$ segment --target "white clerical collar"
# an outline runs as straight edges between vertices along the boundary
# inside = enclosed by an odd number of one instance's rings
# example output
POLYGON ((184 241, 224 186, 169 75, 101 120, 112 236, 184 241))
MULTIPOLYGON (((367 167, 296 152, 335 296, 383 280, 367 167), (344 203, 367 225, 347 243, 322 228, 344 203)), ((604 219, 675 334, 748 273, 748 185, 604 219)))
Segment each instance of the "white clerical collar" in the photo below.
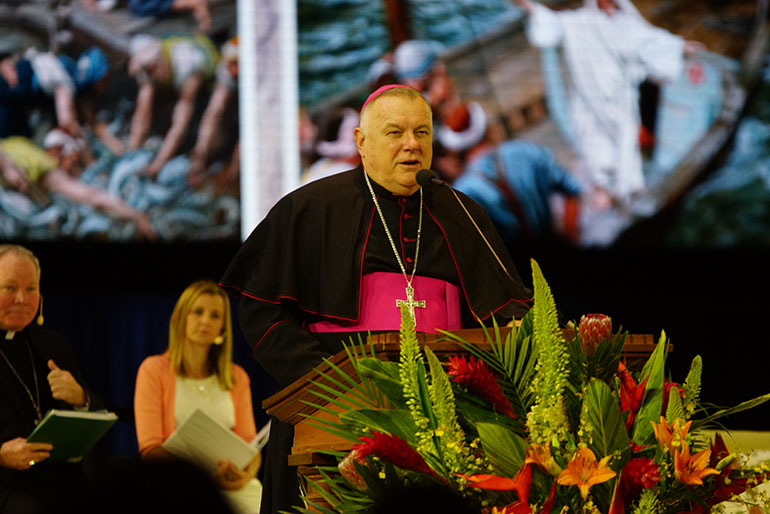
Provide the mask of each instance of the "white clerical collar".
POLYGON ((16 332, 11 330, 7 330, 4 339, 7 340, 13 340, 14 337, 16 332))

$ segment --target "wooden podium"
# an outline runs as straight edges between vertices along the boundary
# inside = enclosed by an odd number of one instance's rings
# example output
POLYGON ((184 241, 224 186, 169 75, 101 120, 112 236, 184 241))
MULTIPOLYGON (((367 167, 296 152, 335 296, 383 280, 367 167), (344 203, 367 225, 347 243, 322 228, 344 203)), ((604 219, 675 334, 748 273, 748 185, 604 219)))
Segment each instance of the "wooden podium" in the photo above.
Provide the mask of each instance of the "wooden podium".
MULTIPOLYGON (((313 426, 305 416, 312 415, 318 418, 336 421, 336 415, 312 407, 305 402, 320 404, 326 403, 312 392, 322 390, 315 382, 337 389, 331 382, 323 377, 323 373, 335 374, 328 363, 323 363, 310 372, 279 392, 263 401, 263 406, 268 414, 294 426, 295 433, 294 444, 289 459, 289 466, 296 466, 302 479, 313 480, 319 478, 311 466, 329 464, 329 458, 316 452, 323 451, 343 451, 351 449, 354 443, 313 426)), ((628 369, 639 370, 655 348, 655 343, 651 334, 628 334, 621 357, 628 369)), ((397 360, 399 353, 399 332, 372 334, 372 344, 376 357, 383 360, 397 360)), ((445 338, 442 334, 417 333, 420 345, 428 345, 438 357, 466 353, 458 344, 445 338)), ((478 345, 483 349, 490 346, 482 329, 463 329, 452 332, 466 341, 478 345)), ((346 352, 342 351, 330 359, 331 363, 352 375, 353 369, 346 352)), ((347 410, 328 402, 325 407, 336 412, 347 410)), ((504 338, 510 328, 501 327, 501 334, 504 338)), ((312 489, 308 488, 308 495, 317 499, 319 496, 312 495, 312 489)), ((337 399, 344 403, 346 398, 341 394, 337 399)))

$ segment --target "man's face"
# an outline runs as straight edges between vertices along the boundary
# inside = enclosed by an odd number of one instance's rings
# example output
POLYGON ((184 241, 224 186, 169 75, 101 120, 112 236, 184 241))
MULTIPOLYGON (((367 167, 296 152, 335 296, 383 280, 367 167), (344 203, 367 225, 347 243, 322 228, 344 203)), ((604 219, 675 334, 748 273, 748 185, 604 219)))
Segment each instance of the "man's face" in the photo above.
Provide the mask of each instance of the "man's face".
POLYGON ((40 296, 37 270, 33 262, 28 257, 11 253, 0 256, 0 329, 5 330, 19 331, 32 322, 38 307, 40 296))
POLYGON ((419 189, 416 179, 416 174, 420 169, 430 168, 432 160, 432 118, 427 104, 420 98, 413 98, 393 95, 378 98, 369 105, 361 126, 355 129, 356 143, 364 168, 371 178, 391 192, 402 195, 410 195, 419 189))

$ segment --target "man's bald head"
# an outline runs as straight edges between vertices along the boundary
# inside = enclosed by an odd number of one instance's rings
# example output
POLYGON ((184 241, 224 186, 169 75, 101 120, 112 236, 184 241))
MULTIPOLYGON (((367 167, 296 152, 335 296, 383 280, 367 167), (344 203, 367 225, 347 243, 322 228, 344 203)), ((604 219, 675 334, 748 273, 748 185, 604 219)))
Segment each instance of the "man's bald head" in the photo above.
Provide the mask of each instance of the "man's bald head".
POLYGON ((371 106, 384 98, 395 97, 400 97, 406 99, 418 99, 425 103, 432 119, 432 111, 427 101, 420 92, 415 89, 408 86, 400 85, 389 85, 379 89, 370 95, 364 103, 360 113, 359 127, 366 132, 366 126, 369 122, 370 117, 366 114, 372 111, 371 106))
POLYGON ((429 168, 432 160, 433 129, 432 122, 432 113, 429 105, 419 92, 406 86, 396 86, 379 90, 372 94, 362 108, 359 125, 354 132, 357 148, 365 171, 370 178, 393 193, 400 195, 411 195, 419 189, 416 179, 416 173, 422 169, 429 168))

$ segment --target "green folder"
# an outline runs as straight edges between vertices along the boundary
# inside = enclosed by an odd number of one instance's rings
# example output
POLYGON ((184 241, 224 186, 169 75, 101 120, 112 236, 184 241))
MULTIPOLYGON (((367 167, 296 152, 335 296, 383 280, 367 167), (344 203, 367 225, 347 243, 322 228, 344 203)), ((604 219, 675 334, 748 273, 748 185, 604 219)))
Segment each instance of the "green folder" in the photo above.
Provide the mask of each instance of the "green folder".
POLYGON ((115 413, 104 411, 79 411, 51 409, 27 438, 27 442, 43 442, 52 444, 53 448, 47 460, 53 462, 79 462, 83 457, 105 434, 118 418, 115 413))

